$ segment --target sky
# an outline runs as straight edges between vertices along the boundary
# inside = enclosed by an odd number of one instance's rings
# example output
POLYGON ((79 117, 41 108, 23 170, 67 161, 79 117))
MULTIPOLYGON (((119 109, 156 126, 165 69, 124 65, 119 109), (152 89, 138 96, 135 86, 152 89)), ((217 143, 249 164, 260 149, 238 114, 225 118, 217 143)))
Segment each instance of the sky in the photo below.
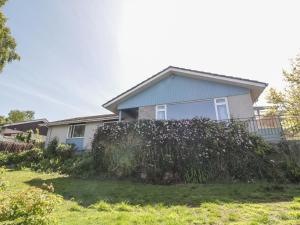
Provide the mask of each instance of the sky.
MULTIPOLYGON (((3 11, 8 18, 8 24, 18 45, 17 50, 22 60, 7 65, 0 77, 0 115, 6 115, 11 109, 34 110, 36 118, 46 118, 51 121, 79 116, 85 116, 110 113, 100 105, 170 65, 257 80, 269 83, 269 87, 284 88, 282 77, 282 69, 288 69, 290 62, 300 51, 299 7, 300 1, 285 0, 281 1, 262 1, 254 0, 248 1, 178 0, 27 0, 9 0, 3 11)), ((261 105, 266 103, 264 93, 256 104, 261 105)))

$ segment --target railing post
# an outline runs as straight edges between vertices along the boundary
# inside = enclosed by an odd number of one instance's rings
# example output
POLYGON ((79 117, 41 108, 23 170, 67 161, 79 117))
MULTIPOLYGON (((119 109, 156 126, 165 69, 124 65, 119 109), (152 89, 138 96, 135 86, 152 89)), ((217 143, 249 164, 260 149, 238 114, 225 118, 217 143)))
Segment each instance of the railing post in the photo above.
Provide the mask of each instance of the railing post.
POLYGON ((283 129, 281 116, 278 116, 278 120, 279 122, 280 128, 282 135, 281 135, 284 141, 285 139, 286 141, 286 136, 284 132, 284 129, 283 129))

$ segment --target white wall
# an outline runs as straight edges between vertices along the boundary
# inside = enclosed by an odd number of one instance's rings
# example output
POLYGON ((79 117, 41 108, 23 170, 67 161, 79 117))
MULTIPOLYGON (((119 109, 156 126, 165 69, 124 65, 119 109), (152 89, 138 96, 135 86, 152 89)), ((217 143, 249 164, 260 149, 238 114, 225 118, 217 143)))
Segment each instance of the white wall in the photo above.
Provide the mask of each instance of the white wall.
POLYGON ((249 94, 240 95, 232 96, 228 96, 228 104, 231 117, 232 118, 247 118, 252 117, 254 116, 253 103, 252 99, 249 92, 249 94))
POLYGON ((48 128, 47 137, 46 145, 48 143, 55 138, 57 138, 60 144, 61 143, 65 143, 66 139, 67 139, 68 131, 68 125, 58 125, 60 126, 56 126, 50 127, 48 128))
MULTIPOLYGON (((56 126, 53 126, 48 129, 46 145, 47 145, 47 143, 56 137, 59 141, 59 143, 65 143, 68 136, 69 125, 60 125, 56 126)), ((87 150, 91 149, 91 145, 94 135, 95 132, 98 126, 102 125, 102 122, 95 122, 91 123, 87 123, 85 128, 84 143, 84 149, 88 149, 87 150)))
POLYGON ((94 135, 98 126, 102 125, 102 121, 101 123, 99 122, 93 122, 95 123, 90 123, 86 124, 85 130, 84 143, 84 148, 88 150, 91 149, 91 144, 93 140, 94 135))

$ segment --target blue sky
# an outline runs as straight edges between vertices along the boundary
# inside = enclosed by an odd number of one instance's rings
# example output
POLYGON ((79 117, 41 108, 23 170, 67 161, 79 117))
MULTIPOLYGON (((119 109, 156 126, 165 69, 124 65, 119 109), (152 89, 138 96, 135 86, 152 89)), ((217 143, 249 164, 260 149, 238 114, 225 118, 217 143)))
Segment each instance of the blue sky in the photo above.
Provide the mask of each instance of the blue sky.
MULTIPOLYGON (((108 112, 100 106, 111 98, 166 67, 171 65, 231 75, 268 82, 271 86, 282 88, 281 70, 289 65, 289 60, 300 52, 300 32, 298 28, 300 19, 298 11, 300 4, 296 1, 233 1, 151 0, 14 0, 10 0, 3 10, 9 19, 8 24, 18 44, 18 52, 22 57, 20 62, 14 62, 8 65, 0 76, 0 115, 6 115, 11 109, 34 110, 37 118, 46 118, 54 120, 77 116, 95 115, 108 112)), ((265 103, 263 95, 258 104, 265 103)))
POLYGON ((117 90, 116 86, 110 87, 109 83, 114 83, 114 68, 118 63, 115 46, 114 35, 117 24, 116 18, 117 8, 108 1, 89 1, 89 4, 83 4, 87 1, 71 0, 53 0, 49 1, 29 0, 10 0, 4 10, 9 19, 8 23, 18 44, 18 51, 21 56, 21 61, 10 64, 0 76, 1 100, 0 114, 5 114, 11 109, 30 109, 36 111, 36 118, 45 117, 51 120, 64 118, 72 116, 88 115, 101 113, 101 106, 104 98, 108 98, 107 94, 113 88, 117 90))

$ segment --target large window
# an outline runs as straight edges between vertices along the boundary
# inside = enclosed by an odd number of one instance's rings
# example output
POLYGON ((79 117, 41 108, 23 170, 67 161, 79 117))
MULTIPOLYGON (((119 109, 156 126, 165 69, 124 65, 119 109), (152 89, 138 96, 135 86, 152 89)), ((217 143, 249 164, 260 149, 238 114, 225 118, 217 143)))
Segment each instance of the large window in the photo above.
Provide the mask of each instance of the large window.
POLYGON ((157 105, 156 108, 156 119, 159 120, 166 120, 167 118, 167 106, 165 105, 157 105))
POLYGON ((216 114, 217 120, 227 120, 231 117, 229 117, 229 112, 227 98, 223 97, 225 98, 218 98, 214 99, 215 107, 216 114))
POLYGON ((84 137, 85 127, 85 125, 83 124, 78 124, 76 125, 71 125, 69 128, 69 132, 68 137, 71 138, 77 138, 84 137))

